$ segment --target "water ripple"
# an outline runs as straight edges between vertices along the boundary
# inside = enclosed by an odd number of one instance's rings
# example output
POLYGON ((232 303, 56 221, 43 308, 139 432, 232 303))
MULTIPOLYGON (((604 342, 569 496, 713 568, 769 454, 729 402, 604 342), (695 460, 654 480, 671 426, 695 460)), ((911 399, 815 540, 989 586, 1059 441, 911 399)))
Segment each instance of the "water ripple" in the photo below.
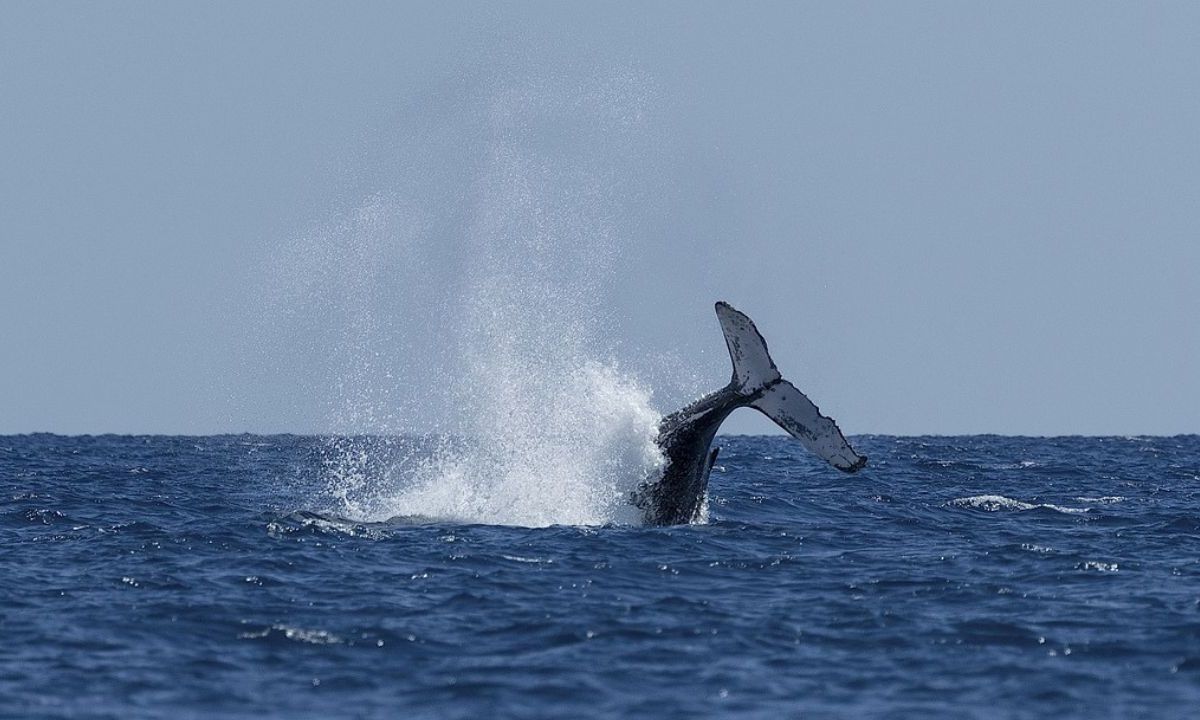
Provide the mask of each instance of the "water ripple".
POLYGON ((853 478, 833 473, 780 437, 722 438, 724 472, 714 473, 708 525, 648 529, 629 524, 512 526, 400 516, 370 522, 331 511, 322 438, 237 436, 190 438, 4 437, 0 457, 0 618, 7 649, 0 657, 0 691, 12 716, 298 716, 841 717, 1186 717, 1200 702, 1200 485, 1200 438, 856 438, 873 463, 853 478))

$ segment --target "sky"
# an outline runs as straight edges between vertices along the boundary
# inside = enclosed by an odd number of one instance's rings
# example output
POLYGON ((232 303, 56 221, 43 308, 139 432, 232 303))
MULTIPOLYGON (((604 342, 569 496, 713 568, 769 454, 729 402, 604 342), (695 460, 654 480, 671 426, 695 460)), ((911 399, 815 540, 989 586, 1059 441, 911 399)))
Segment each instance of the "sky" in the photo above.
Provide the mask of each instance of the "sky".
MULTIPOLYGON (((0 28, 0 432, 117 433, 319 432, 436 427, 443 393, 483 349, 470 321, 487 298, 504 297, 508 313, 526 304, 545 336, 623 369, 651 389, 660 410, 726 383, 729 369, 711 303, 726 299, 756 319, 781 370, 852 434, 1167 434, 1200 432, 1200 5, 1191 2, 561 3, 22 2, 7 2, 0 28)), ((748 410, 727 422, 726 432, 775 432, 774 426, 748 410)))

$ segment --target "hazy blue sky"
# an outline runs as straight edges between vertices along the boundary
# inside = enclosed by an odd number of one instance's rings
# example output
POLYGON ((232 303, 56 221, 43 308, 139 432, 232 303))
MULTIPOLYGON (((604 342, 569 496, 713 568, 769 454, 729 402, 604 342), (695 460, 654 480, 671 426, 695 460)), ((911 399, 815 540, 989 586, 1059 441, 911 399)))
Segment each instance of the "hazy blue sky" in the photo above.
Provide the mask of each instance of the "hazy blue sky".
MULTIPOLYGON (((457 298, 500 277, 461 283, 464 262, 563 283, 543 300, 566 297, 583 313, 602 314, 612 356, 653 385, 663 406, 725 380, 729 371, 710 304, 725 298, 755 317, 783 371, 853 433, 1150 434, 1200 432, 1200 5, 1194 2, 814 3, 5 3, 0 24, 0 433, 303 431, 373 425, 338 379, 382 356, 402 380, 364 403, 394 403, 419 416, 437 399, 424 386, 452 375, 457 298)), ((773 428, 749 412, 733 417, 728 430, 758 432, 773 428)))

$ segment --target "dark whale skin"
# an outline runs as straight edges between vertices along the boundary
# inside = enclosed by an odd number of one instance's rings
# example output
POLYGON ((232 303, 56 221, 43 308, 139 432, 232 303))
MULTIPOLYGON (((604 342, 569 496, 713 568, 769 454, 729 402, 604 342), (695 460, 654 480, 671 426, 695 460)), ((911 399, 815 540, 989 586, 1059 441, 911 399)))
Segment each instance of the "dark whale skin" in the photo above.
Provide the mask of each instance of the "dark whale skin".
POLYGON ((632 497, 633 504, 643 510, 645 524, 658 526, 690 523, 698 519, 705 498, 710 473, 719 450, 709 450, 720 426, 733 410, 749 404, 752 398, 738 394, 733 383, 667 416, 660 421, 657 442, 666 459, 661 478, 642 484, 632 497))

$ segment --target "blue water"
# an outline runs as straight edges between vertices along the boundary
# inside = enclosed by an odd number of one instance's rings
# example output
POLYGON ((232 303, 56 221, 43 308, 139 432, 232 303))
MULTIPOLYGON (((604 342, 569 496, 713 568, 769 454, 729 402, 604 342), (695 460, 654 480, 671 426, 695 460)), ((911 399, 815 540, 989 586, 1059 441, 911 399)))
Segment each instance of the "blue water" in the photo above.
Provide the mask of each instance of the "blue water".
POLYGON ((709 523, 684 527, 509 527, 398 520, 357 524, 326 513, 325 439, 287 436, 154 437, 0 436, 0 717, 43 717, 835 717, 1195 717, 1200 711, 1200 438, 857 437, 873 464, 852 478, 829 469, 785 437, 727 437, 712 483, 709 523))

